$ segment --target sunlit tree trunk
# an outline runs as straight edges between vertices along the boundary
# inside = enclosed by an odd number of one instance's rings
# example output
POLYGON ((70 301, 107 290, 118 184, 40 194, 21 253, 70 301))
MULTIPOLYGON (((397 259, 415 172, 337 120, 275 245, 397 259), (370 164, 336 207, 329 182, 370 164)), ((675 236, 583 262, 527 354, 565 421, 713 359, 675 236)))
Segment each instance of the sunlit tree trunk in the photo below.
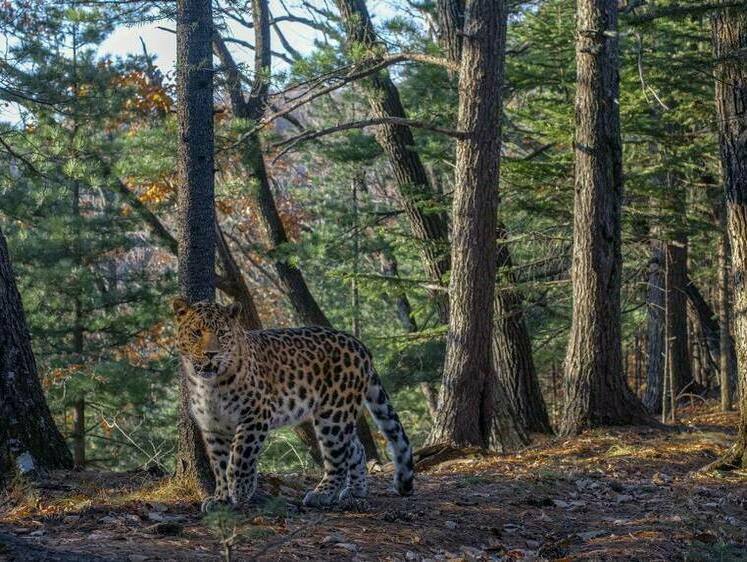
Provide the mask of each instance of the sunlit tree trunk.
POLYGON ((730 272, 730 253, 725 210, 720 213, 722 231, 720 235, 719 260, 718 264, 719 274, 719 347, 720 351, 719 372, 720 400, 722 412, 732 410, 733 392, 733 387, 737 374, 737 369, 734 342, 731 335, 732 315, 730 272))
POLYGON ((503 0, 473 0, 466 3, 459 82, 459 106, 458 129, 469 133, 469 137, 458 140, 453 206, 452 253, 452 271, 450 284, 449 325, 443 382, 438 411, 429 440, 434 443, 508 450, 526 443, 526 437, 504 394, 493 368, 492 356, 493 304, 495 293, 497 212, 500 144, 501 91, 503 83, 503 55, 505 50, 506 9, 503 0))
POLYGON ((732 273, 734 297, 734 331, 737 359, 740 418, 737 437, 733 446, 711 468, 733 469, 747 467, 747 70, 744 59, 747 48, 747 11, 740 7, 722 9, 713 16, 712 25, 714 49, 716 62, 715 96, 719 127, 719 142, 726 201, 727 225, 732 255, 732 273))
POLYGON ((573 317, 565 365, 565 403, 560 432, 565 435, 576 434, 588 427, 648 422, 644 407, 628 388, 622 370, 620 293, 622 262, 621 250, 622 154, 618 101, 619 81, 618 68, 617 3, 613 0, 579 0, 577 4, 576 56, 577 70, 575 154, 574 242, 571 274, 573 289, 573 317))
MULTIPOLYGON (((524 318, 524 304, 521 292, 515 286, 516 280, 512 272, 513 265, 510 246, 505 243, 508 233, 505 224, 498 225, 498 252, 497 256, 498 280, 494 302, 494 323, 492 340, 493 356, 493 367, 503 388, 507 400, 518 416, 524 428, 529 432, 552 433, 546 406, 539 384, 533 358, 531 339, 524 318)), ((465 6, 463 0, 438 0, 437 7, 439 26, 439 41, 451 62, 460 64, 463 41, 463 27, 465 6)))

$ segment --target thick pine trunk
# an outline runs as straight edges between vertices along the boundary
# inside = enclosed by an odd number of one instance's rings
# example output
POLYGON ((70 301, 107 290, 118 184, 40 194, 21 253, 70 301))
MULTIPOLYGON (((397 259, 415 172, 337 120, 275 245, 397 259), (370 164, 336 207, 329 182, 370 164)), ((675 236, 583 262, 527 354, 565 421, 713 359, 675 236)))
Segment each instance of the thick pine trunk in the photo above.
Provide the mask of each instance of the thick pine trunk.
POLYGON ((665 328, 665 301, 664 254, 662 242, 653 238, 650 243, 651 249, 651 259, 649 265, 649 272, 646 302, 647 306, 647 352, 648 358, 646 391, 642 401, 651 413, 657 413, 661 411, 663 387, 663 378, 665 354, 664 344, 665 328))
MULTIPOLYGON (((414 149, 415 143, 410 128, 401 126, 385 125, 377 129, 377 140, 387 156, 398 184, 399 194, 414 236, 420 243, 426 273, 433 282, 441 283, 449 270, 450 264, 447 249, 449 245, 447 217, 445 213, 427 212, 428 205, 433 205, 436 194, 430 184, 428 175, 419 155, 414 149)), ((525 404, 538 411, 527 418, 531 431, 550 432, 550 427, 541 420, 547 416, 541 393, 532 391, 540 390, 534 370, 514 370, 533 367, 529 334, 519 312, 519 317, 514 322, 498 322, 494 330, 494 346, 505 351, 496 360, 496 370, 505 376, 510 402, 525 404), (514 394, 525 390, 530 393, 525 396, 514 394)), ((386 72, 380 72, 365 83, 373 117, 407 117, 397 89, 386 72)), ((337 4, 351 40, 371 48, 380 48, 364 0, 338 0, 337 4)), ((461 57, 464 4, 461 0, 447 0, 439 3, 438 10, 441 23, 440 36, 451 61, 459 62, 461 57)), ((448 323, 448 308, 442 292, 434 291, 431 296, 438 306, 441 323, 448 323)), ((519 308, 523 306, 520 293, 506 296, 519 308)))
POLYGON ((497 254, 495 240, 497 217, 500 141, 501 90, 503 82, 503 57, 505 50, 506 9, 503 0, 468 0, 465 10, 464 37, 459 78, 459 107, 458 130, 470 132, 469 138, 458 140, 453 206, 452 271, 450 284, 449 325, 443 383, 437 416, 429 439, 431 443, 444 443, 457 446, 476 446, 506 451, 525 444, 527 440, 494 372, 491 349, 497 254))
POLYGON ((573 263, 571 272, 573 289, 573 316, 565 367, 565 404, 560 433, 566 435, 576 434, 586 428, 603 425, 635 424, 650 421, 643 406, 628 388, 622 370, 620 290, 622 265, 621 246, 622 161, 618 98, 619 86, 617 44, 617 3, 613 0, 579 0, 577 4, 576 58, 577 62, 574 229, 573 263))
MULTIPOLYGON (((191 303, 214 299, 215 248, 213 98, 213 72, 211 44, 213 29, 211 0, 179 0, 177 4, 177 85, 179 137, 178 156, 178 270, 180 293, 191 303)), ((189 413, 187 386, 183 370, 180 379, 181 401, 179 431, 179 448, 177 454, 177 476, 193 481, 208 493, 212 487, 213 479, 199 431, 189 413)))
POLYGON ((744 59, 747 48, 747 12, 738 7, 724 9, 715 14, 712 21, 713 39, 716 62, 715 96, 719 126, 720 151, 725 189, 728 233, 732 256, 732 273, 734 296, 734 336, 736 347, 740 417, 737 437, 732 448, 710 467, 727 469, 747 467, 747 71, 744 59))
POLYGON ((0 486, 18 469, 22 472, 38 469, 72 468, 72 457, 50 414, 38 376, 20 295, 17 289, 4 236, 0 230, 0 486))

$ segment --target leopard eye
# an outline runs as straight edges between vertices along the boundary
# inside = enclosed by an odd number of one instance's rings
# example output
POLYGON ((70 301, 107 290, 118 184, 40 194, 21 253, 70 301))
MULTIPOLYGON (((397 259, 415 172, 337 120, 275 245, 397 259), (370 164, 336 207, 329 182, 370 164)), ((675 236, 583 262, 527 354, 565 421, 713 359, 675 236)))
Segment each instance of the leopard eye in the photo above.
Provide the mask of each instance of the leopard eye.
POLYGON ((197 329, 192 331, 193 336, 198 338, 202 336, 202 331, 201 329, 197 329))

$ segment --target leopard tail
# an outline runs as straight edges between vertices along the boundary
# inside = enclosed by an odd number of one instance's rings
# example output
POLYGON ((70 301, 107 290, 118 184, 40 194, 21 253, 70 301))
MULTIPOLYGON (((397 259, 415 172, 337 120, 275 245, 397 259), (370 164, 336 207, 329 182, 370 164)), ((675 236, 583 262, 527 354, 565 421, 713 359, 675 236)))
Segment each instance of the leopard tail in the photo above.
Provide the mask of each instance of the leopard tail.
POLYGON ((412 451, 408 438, 400 421, 390 402, 388 395, 382 385, 381 381, 376 372, 372 370, 368 389, 365 398, 365 403, 377 426, 387 439, 389 454, 395 465, 395 477, 394 481, 395 487, 399 494, 403 496, 412 495, 413 489, 414 469, 412 451))

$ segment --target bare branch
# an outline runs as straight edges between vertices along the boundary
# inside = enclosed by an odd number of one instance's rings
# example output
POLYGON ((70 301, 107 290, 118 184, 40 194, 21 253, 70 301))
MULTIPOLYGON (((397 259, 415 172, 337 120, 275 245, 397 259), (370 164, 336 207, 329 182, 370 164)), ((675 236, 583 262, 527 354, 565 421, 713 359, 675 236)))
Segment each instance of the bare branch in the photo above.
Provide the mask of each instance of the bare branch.
POLYGON ((273 163, 290 150, 295 146, 303 142, 345 130, 364 128, 369 126, 373 126, 391 124, 428 130, 459 139, 463 139, 468 138, 470 133, 442 127, 417 120, 395 117, 386 117, 367 119, 338 125, 318 130, 311 130, 274 144, 275 147, 287 147, 273 158, 273 163))

